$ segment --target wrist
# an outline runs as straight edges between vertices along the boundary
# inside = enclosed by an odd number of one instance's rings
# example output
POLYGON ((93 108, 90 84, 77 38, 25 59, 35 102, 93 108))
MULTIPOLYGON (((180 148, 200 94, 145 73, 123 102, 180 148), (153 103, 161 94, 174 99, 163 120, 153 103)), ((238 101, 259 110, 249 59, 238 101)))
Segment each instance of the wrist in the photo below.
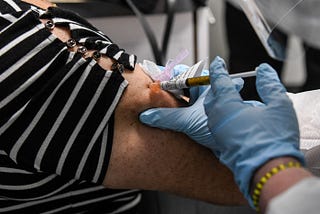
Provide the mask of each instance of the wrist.
POLYGON ((311 173, 302 168, 299 160, 295 158, 291 157, 280 157, 268 161, 256 171, 253 177, 251 185, 251 194, 254 199, 256 206, 259 210, 263 212, 270 201, 276 196, 289 188, 298 182, 307 177, 311 176, 311 173), (257 190, 259 193, 257 196, 257 190))
POLYGON ((253 176, 251 186, 251 193, 253 189, 255 184, 259 182, 260 178, 263 176, 273 168, 278 166, 281 164, 285 164, 291 162, 296 162, 300 163, 300 161, 295 158, 291 157, 278 157, 280 158, 275 158, 268 161, 255 171, 254 175, 253 176))

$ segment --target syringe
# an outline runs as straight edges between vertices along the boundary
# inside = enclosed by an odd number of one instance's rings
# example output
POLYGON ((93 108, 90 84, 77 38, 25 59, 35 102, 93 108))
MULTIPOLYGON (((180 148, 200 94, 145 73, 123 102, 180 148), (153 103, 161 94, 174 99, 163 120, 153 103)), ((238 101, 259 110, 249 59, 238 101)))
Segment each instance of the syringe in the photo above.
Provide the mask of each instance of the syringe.
MULTIPOLYGON (((155 84, 160 84, 160 88, 164 90, 172 90, 188 88, 197 86, 208 85, 210 84, 210 77, 208 76, 201 76, 197 77, 193 77, 191 78, 174 80, 164 81, 157 83, 152 83, 155 84)), ((249 72, 244 72, 233 74, 229 75, 232 79, 237 78, 242 78, 256 76, 256 71, 247 71, 249 72)))

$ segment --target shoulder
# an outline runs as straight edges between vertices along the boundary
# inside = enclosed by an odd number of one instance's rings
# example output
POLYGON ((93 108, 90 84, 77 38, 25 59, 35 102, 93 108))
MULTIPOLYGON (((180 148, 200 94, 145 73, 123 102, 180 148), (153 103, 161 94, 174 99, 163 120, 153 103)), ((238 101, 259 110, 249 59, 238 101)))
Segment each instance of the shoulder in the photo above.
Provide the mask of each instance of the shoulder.
POLYGON ((46 9, 51 6, 53 6, 55 5, 45 0, 41 1, 37 0, 0 0, 0 13, 3 14, 9 14, 17 12, 25 11, 30 9, 32 5, 43 9, 46 9))
POLYGON ((47 9, 49 7, 55 7, 56 5, 56 4, 49 2, 51 1, 45 0, 23 0, 21 1, 38 7, 43 9, 47 9))

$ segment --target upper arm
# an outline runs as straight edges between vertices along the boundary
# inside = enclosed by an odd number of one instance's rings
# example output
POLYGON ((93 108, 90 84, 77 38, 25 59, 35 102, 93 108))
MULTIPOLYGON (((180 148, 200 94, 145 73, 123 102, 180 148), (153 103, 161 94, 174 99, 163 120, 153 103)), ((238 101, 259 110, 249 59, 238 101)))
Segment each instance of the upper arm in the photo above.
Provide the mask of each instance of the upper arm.
POLYGON ((215 158, 211 151, 193 142, 186 136, 180 133, 148 127, 139 122, 138 117, 140 112, 150 107, 161 106, 171 107, 179 105, 179 102, 167 93, 162 91, 158 94, 154 94, 147 88, 151 80, 137 67, 134 72, 125 74, 125 78, 129 81, 129 85, 121 99, 116 111, 115 117, 114 138, 112 153, 107 174, 104 183, 107 187, 120 188, 136 188, 165 191, 218 204, 244 204, 246 203, 233 179, 232 173, 215 158))
MULTIPOLYGON (((245 202, 234 181, 231 173, 227 168, 220 164, 210 151, 193 142, 183 134, 151 128, 140 123, 138 119, 138 114, 149 107, 166 106, 171 107, 179 105, 177 101, 167 93, 153 94, 148 90, 147 86, 150 80, 141 70, 137 69, 131 73, 124 74, 125 78, 129 81, 129 86, 123 95, 115 113, 115 119, 113 145, 111 156, 107 173, 104 182, 105 186, 115 188, 136 188, 166 191, 215 203, 228 204, 237 204, 245 202), (224 197, 227 193, 228 197, 224 197)), ((57 30, 58 39, 68 35, 68 32, 64 32, 62 28, 62 32, 57 30), (60 37, 60 33, 67 33, 60 37)), ((111 62, 106 62, 105 70, 109 68, 111 62)))

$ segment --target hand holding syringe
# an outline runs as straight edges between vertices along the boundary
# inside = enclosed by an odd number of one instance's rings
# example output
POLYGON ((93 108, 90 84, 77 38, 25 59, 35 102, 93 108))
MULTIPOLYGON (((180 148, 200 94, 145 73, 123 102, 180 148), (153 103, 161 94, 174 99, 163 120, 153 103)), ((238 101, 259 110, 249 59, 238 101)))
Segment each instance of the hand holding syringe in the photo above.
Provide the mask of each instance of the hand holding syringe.
MULTIPOLYGON (((160 88, 164 90, 172 90, 188 88, 198 86, 206 85, 210 85, 210 80, 209 76, 200 76, 198 77, 194 77, 185 79, 171 80, 167 81, 155 82, 150 85, 150 88, 160 88)), ((256 71, 250 71, 246 72, 243 72, 229 75, 232 79, 237 78, 242 78, 256 76, 256 71)))

